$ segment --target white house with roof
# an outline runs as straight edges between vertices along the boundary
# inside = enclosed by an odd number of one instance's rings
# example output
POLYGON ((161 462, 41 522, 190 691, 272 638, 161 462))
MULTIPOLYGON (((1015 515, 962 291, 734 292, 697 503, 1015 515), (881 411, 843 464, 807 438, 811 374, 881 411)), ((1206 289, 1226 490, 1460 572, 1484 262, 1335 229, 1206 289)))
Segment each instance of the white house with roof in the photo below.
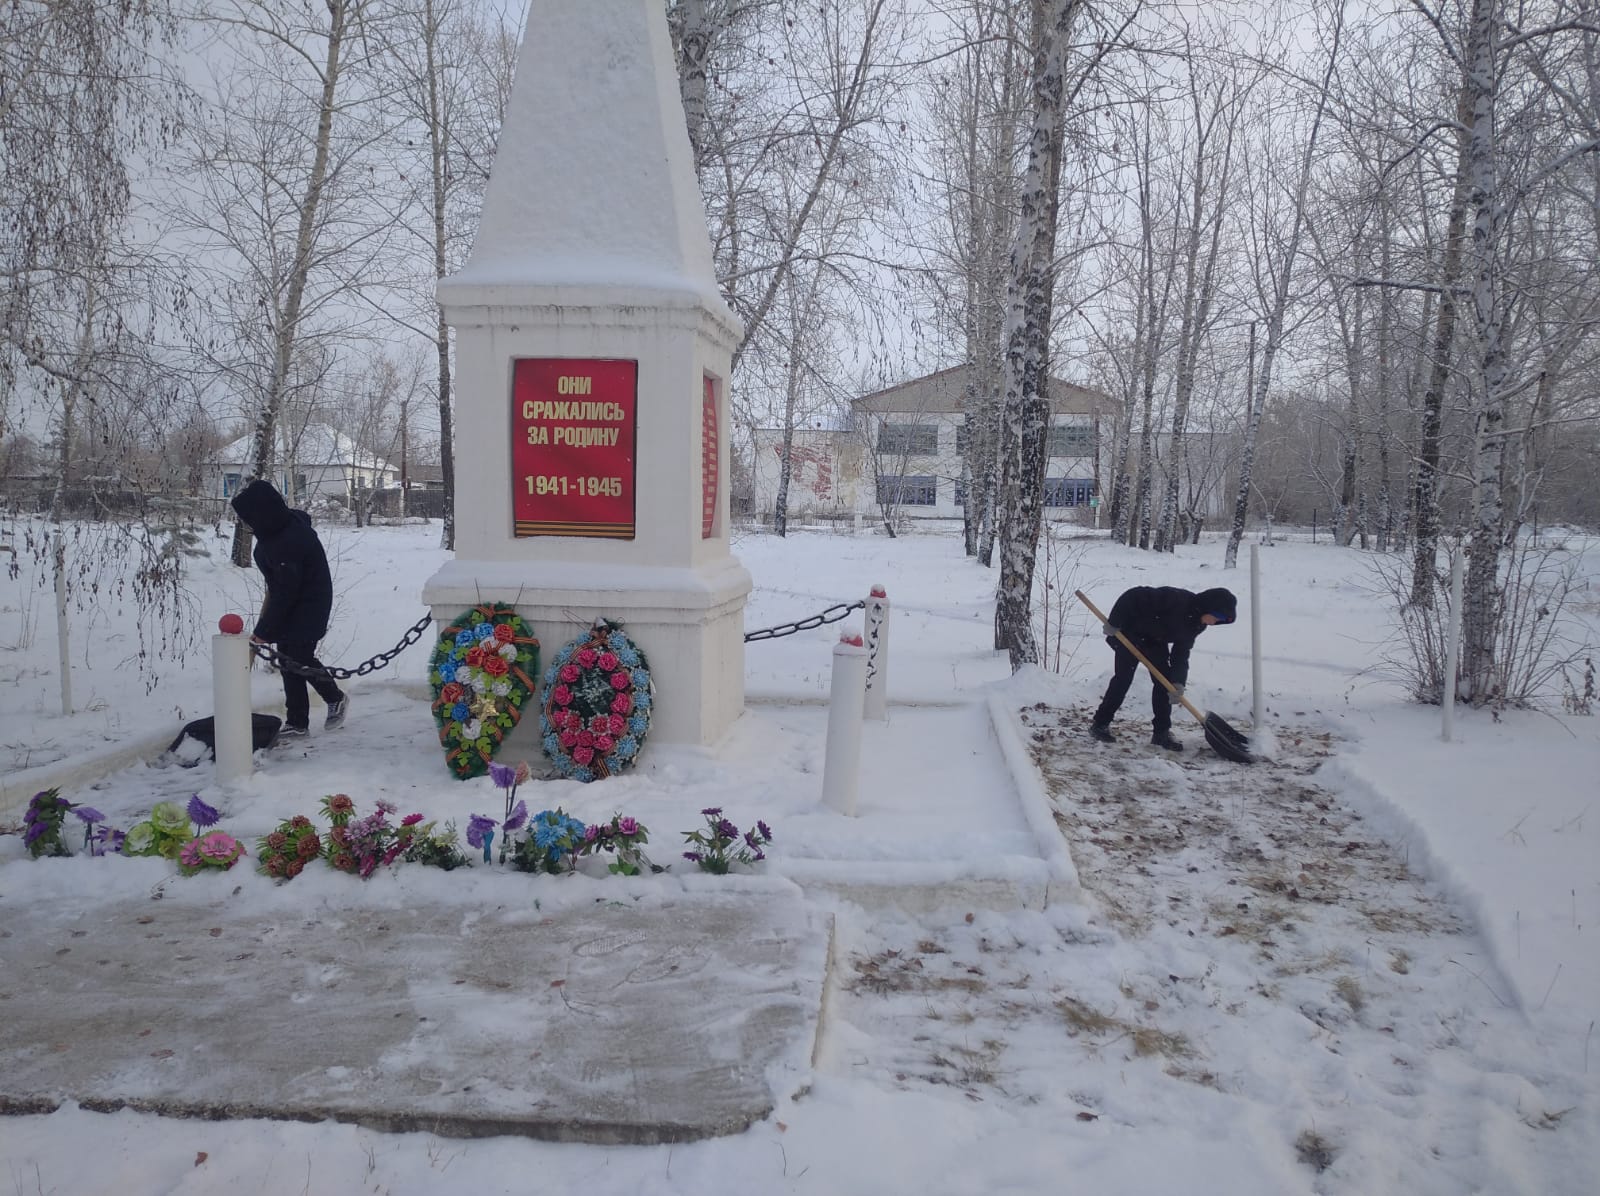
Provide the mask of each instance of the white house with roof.
MULTIPOLYGON (((893 506, 902 517, 960 518, 964 501, 961 460, 965 444, 965 397, 969 367, 961 365, 908 381, 854 400, 852 430, 797 429, 791 449, 790 511, 799 516, 876 515, 884 505, 893 506)), ((1100 393, 1056 377, 1051 384, 1051 420, 1045 490, 1046 518, 1065 518, 1087 514, 1101 490, 1100 416, 1108 400, 1100 393)), ((782 453, 782 431, 759 428, 755 434, 755 499, 759 518, 770 518, 775 504, 782 453)))
MULTIPOLYGON (((398 467, 327 424, 313 423, 296 432, 281 433, 278 460, 270 480, 294 506, 319 498, 348 500, 357 489, 385 489, 398 484, 398 467)), ((237 492, 254 471, 254 434, 243 436, 220 449, 206 466, 206 495, 225 500, 237 492)))

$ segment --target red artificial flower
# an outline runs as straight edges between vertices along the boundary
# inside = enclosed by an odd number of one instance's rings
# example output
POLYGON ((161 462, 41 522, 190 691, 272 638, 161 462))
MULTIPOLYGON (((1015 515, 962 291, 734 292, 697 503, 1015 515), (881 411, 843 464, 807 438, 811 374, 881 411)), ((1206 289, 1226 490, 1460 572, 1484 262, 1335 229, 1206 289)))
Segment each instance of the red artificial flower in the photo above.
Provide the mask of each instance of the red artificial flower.
POLYGON ((568 663, 560 668, 558 675, 561 681, 569 684, 577 681, 581 674, 579 669, 575 664, 568 663))
POLYGON ((413 813, 402 819, 402 827, 409 827, 421 822, 424 817, 421 813, 413 813))
POLYGON ((552 690, 551 699, 556 705, 565 707, 570 704, 572 696, 570 689, 564 685, 558 685, 552 690))
POLYGON ((592 748, 580 746, 572 750, 572 757, 575 762, 580 765, 587 765, 594 758, 594 752, 592 748))
POLYGON ((625 731, 627 724, 625 719, 619 714, 611 714, 608 719, 608 730, 611 735, 621 735, 625 731))
POLYGON ((470 667, 477 668, 483 666, 485 654, 481 645, 476 645, 467 651, 465 658, 465 663, 470 667))
POLYGON ((440 692, 441 701, 446 704, 453 704, 461 700, 465 695, 465 690, 459 683, 452 681, 443 685, 440 692))
POLYGON ((628 688, 630 684, 631 680, 628 673, 623 671, 617 671, 611 675, 610 682, 613 688, 620 691, 628 688))
POLYGON ((626 715, 632 710, 632 700, 630 695, 621 692, 613 698, 611 705, 612 711, 619 715, 626 715))
POLYGON ((593 746, 595 739, 594 733, 588 729, 577 732, 577 741, 580 746, 589 747, 593 746))
POLYGON ((491 654, 485 657, 482 666, 483 670, 490 675, 496 677, 503 676, 508 673, 510 667, 506 660, 497 655, 491 654))
POLYGON ((589 729, 597 733, 603 733, 609 729, 609 716, 602 714, 593 716, 589 721, 589 729))
POLYGON ((592 648, 585 648, 578 651, 575 655, 575 659, 577 663, 581 668, 586 669, 593 668, 597 661, 597 654, 592 648))
POLYGON ((563 731, 558 738, 561 746, 570 749, 577 746, 577 733, 570 731, 563 731))
POLYGON ((615 742, 610 735, 601 734, 596 736, 594 745, 597 750, 602 753, 608 753, 612 751, 615 745, 615 742))
POLYGON ((615 671, 619 665, 618 659, 614 653, 608 652, 603 652, 598 658, 598 664, 599 668, 607 672, 615 671))
POLYGON ((506 643, 510 642, 514 639, 515 633, 511 625, 507 623, 501 623, 494 626, 493 638, 500 643, 506 643))

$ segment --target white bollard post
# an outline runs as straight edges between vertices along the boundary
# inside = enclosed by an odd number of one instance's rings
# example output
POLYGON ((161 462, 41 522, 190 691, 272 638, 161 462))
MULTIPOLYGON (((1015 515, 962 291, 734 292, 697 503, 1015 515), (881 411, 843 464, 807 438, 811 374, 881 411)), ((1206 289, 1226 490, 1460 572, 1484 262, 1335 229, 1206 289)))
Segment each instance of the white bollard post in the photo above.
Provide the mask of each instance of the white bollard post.
POLYGON ((824 803, 844 815, 855 817, 859 775, 865 683, 868 654, 860 636, 846 632, 834 647, 822 795, 824 803))
POLYGON ((1259 544, 1252 544, 1250 554, 1251 649, 1252 653, 1252 729, 1258 733, 1264 726, 1264 698, 1262 686, 1262 658, 1259 544))
POLYGON ((249 637, 243 633, 243 622, 237 615, 228 615, 218 622, 225 630, 213 637, 213 680, 215 777, 219 784, 249 777, 252 770, 252 715, 249 675, 249 637))
POLYGON ((1458 549, 1452 553, 1450 591, 1450 605, 1447 621, 1446 657, 1441 704, 1442 715, 1441 736, 1444 742, 1452 742, 1453 720, 1462 618, 1463 554, 1458 549))
POLYGON ((865 687, 864 717, 879 721, 886 721, 888 682, 888 641, 890 605, 883 586, 874 584, 866 601, 864 644, 868 653, 865 687))

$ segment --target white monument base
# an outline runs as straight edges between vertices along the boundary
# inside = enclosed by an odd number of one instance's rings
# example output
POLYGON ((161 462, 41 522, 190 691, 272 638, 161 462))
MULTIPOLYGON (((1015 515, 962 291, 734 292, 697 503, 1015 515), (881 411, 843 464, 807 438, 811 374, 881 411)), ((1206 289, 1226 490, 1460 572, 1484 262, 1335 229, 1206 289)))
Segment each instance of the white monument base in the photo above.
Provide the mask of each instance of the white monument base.
MULTIPOLYGON (((735 558, 725 557, 695 568, 518 561, 448 561, 426 584, 422 595, 442 629, 471 606, 495 601, 514 607, 540 641, 540 675, 563 644, 586 634, 598 617, 618 622, 646 656, 657 690, 648 742, 708 745, 717 742, 744 710, 744 605, 751 586, 750 575, 735 558)), ((538 707, 529 705, 519 726, 507 738, 511 749, 501 759, 538 754, 538 707)))

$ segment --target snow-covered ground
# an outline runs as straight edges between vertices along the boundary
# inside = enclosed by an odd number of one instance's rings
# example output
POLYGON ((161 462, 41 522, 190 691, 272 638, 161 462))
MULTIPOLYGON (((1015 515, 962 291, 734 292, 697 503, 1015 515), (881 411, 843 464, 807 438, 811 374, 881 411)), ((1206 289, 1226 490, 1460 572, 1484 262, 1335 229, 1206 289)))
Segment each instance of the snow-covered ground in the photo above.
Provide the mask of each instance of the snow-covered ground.
MULTIPOLYGON (((753 646, 746 652, 751 714, 711 753, 647 747, 639 771, 595 787, 559 782, 528 800, 594 817, 639 810, 666 860, 699 804, 719 800, 736 820, 773 822, 772 875, 797 877, 820 860, 944 883, 954 869, 995 876, 1029 852, 1028 826, 978 710, 994 695, 1030 753, 1081 882, 1082 897, 1030 913, 954 901, 917 915, 815 895, 838 912, 839 966, 810 1090, 741 1136, 674 1147, 623 1148, 380 1134, 339 1124, 197 1123, 65 1108, 47 1116, 0 1119, 0 1192, 517 1192, 559 1184, 593 1193, 816 1192, 1589 1193, 1600 1170, 1600 950, 1600 717, 1458 711, 1455 743, 1440 742, 1437 710, 1414 707, 1374 669, 1389 622, 1361 554, 1291 540, 1261 551, 1272 761, 1246 771, 1195 749, 1174 760, 1143 744, 1144 685, 1124 705, 1123 742, 1107 750, 1083 735, 1083 713, 1104 684, 1110 657, 1080 611, 1065 609, 1064 672, 1010 674, 991 649, 993 575, 966 561, 954 537, 814 534, 736 542, 756 581, 746 627, 780 624, 886 584, 893 602, 891 694, 950 709, 893 707, 888 728, 874 728, 859 830, 841 838, 816 804, 832 626, 753 646)), ((0 749, 10 792, 40 766, 159 740, 210 708, 204 637, 224 610, 251 611, 260 593, 253 573, 231 569, 221 540, 188 582, 200 648, 148 689, 133 610, 110 595, 73 629, 75 717, 59 718, 50 596, 27 570, 0 590, 0 749)), ((227 804, 225 824, 248 837, 330 789, 455 819, 496 809, 487 779, 460 785, 446 776, 421 695, 427 652, 419 645, 373 681, 355 683, 350 727, 298 758, 273 760, 227 804)), ((348 665, 389 647, 421 613, 420 583, 443 559, 436 525, 322 530, 335 565, 339 608, 322 657, 348 665)), ((1248 571, 1224 572, 1217 542, 1157 558, 1100 541, 1079 544, 1053 593, 1080 586, 1105 607, 1129 584, 1228 585, 1246 600, 1248 571)), ((122 901, 147 892, 158 861, 27 862, 12 836, 0 838, 0 900, 122 901)), ((1250 711, 1249 631, 1244 619, 1198 641, 1189 692, 1196 704, 1244 724, 1250 711)), ((485 870, 447 875, 408 869, 381 879, 400 901, 526 900, 532 879, 485 870)), ((124 825, 158 796, 184 796, 204 774, 139 766, 121 769, 91 800, 124 825)), ((274 900, 337 901, 347 877, 315 875, 269 895, 274 900)), ((1600 551, 1578 598, 1592 638, 1600 635, 1600 551)), ((263 709, 278 691, 275 677, 255 677, 263 709)))

